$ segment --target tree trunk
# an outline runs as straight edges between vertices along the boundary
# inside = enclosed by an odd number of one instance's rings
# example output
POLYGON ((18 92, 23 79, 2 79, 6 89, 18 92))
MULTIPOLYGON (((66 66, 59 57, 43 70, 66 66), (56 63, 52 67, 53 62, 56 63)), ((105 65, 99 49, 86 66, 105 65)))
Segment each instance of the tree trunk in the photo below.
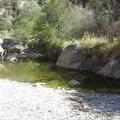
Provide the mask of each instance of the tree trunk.
POLYGON ((86 6, 86 0, 82 0, 82 5, 84 9, 86 6))

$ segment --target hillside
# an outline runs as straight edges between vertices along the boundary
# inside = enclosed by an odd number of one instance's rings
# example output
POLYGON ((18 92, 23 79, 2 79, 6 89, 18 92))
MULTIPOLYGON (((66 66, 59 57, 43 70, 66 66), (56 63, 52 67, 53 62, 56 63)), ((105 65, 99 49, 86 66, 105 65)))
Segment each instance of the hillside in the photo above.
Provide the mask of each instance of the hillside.
MULTIPOLYGON (((99 0, 94 1, 92 0, 87 1, 81 0, 76 0, 76 3, 72 0, 55 0, 57 1, 51 0, 14 0, 2 0, 0 3, 0 31, 2 36, 3 31, 7 31, 7 35, 9 33, 10 36, 14 37, 18 40, 28 44, 34 44, 38 48, 47 52, 52 56, 58 57, 61 52, 63 48, 70 44, 75 43, 79 45, 84 50, 89 49, 94 52, 86 54, 89 56, 96 56, 100 57, 105 60, 110 59, 111 53, 113 58, 119 57, 119 53, 115 51, 120 51, 118 45, 119 47, 120 31, 120 4, 119 0, 114 1, 110 0, 107 2, 99 0)), ((4 34, 3 37, 4 39, 4 34)))

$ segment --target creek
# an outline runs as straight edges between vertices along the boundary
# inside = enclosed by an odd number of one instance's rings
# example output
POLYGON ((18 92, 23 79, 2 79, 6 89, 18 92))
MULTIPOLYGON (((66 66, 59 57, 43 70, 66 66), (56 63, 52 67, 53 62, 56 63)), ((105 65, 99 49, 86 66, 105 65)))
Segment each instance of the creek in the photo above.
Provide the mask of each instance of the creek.
POLYGON ((81 71, 83 72, 77 71, 64 69, 62 68, 56 67, 54 63, 48 62, 39 62, 39 63, 29 61, 31 62, 8 63, 1 64, 4 66, 0 71, 0 78, 8 79, 23 82, 28 82, 32 83, 41 82, 46 83, 45 85, 49 87, 58 88, 71 89, 75 89, 79 91, 86 92, 107 93, 118 93, 119 95, 120 91, 120 81, 118 80, 113 79, 105 77, 100 76, 92 72, 86 71, 81 71), (73 79, 74 79, 80 82, 81 83, 81 87, 76 88, 72 88, 67 85, 68 82, 73 79))

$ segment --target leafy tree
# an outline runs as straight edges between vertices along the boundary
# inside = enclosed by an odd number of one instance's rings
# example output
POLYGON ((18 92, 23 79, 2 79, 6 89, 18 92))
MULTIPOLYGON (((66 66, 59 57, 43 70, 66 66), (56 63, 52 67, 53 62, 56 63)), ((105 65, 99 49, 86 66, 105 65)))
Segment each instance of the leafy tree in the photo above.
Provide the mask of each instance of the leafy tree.
POLYGON ((115 34, 115 29, 116 29, 114 25, 116 20, 119 20, 119 16, 120 16, 118 13, 119 13, 118 5, 120 8, 120 2, 119 4, 118 0, 90 0, 90 5, 94 11, 95 15, 95 19, 96 19, 98 34, 104 27, 105 26, 106 26, 105 31, 103 31, 104 34, 105 32, 108 37, 110 41, 112 41, 115 34))
POLYGON ((15 22, 20 22, 21 19, 25 19, 32 20, 37 16, 38 16, 40 12, 40 8, 38 4, 36 3, 38 2, 32 1, 28 2, 26 2, 26 3, 22 8, 18 16, 16 17, 15 22))
POLYGON ((60 53, 61 49, 61 43, 62 39, 61 41, 59 34, 61 24, 63 23, 66 15, 68 11, 68 8, 69 4, 68 0, 49 0, 51 1, 47 1, 49 2, 45 4, 42 10, 42 15, 41 13, 37 19, 36 17, 35 23, 34 25, 32 35, 33 33, 33 37, 40 46, 40 48, 42 48, 47 51, 53 51, 49 53, 53 53, 55 56, 55 54, 60 53))
POLYGON ((28 1, 22 8, 19 14, 15 19, 13 22, 14 26, 12 31, 12 35, 16 37, 18 37, 16 38, 22 41, 27 42, 33 41, 32 40, 31 36, 32 38, 31 31, 32 27, 34 22, 33 21, 35 17, 39 15, 40 9, 39 4, 38 6, 37 2, 33 1, 28 1))
POLYGON ((51 1, 47 3, 43 9, 43 13, 45 13, 46 20, 50 23, 58 23, 61 18, 66 12, 69 5, 69 4, 68 0, 49 0, 51 1))
POLYGON ((37 35, 37 40, 44 43, 44 41, 45 43, 47 39, 49 40, 52 36, 53 35, 54 37, 54 34, 57 38, 57 34, 59 30, 60 24, 65 20, 63 19, 68 7, 68 1, 66 0, 51 0, 51 1, 47 3, 44 7, 42 11, 43 12, 42 15, 39 16, 36 20, 35 25, 33 29, 33 31, 35 31, 33 35, 36 37, 37 35), (46 32, 48 33, 45 33, 46 32))
POLYGON ((46 21, 43 19, 39 17, 36 21, 34 27, 33 32, 34 38, 38 41, 35 41, 44 46, 49 42, 53 40, 52 39, 55 35, 56 31, 55 26, 54 24, 50 24, 46 21))

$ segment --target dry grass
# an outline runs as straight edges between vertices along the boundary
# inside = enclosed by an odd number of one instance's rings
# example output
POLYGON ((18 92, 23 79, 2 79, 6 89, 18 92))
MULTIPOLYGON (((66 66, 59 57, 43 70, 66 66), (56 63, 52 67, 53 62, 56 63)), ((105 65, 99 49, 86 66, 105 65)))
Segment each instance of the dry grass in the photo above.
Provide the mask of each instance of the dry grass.
POLYGON ((87 32, 79 42, 79 44, 81 47, 83 49, 88 48, 86 49, 91 48, 92 48, 96 46, 104 43, 108 43, 108 40, 105 38, 100 37, 96 37, 93 35, 89 35, 87 32))
POLYGON ((81 38, 78 42, 78 40, 74 40, 73 43, 75 43, 81 48, 82 52, 85 56, 87 56, 91 57, 96 56, 103 60, 104 61, 108 62, 106 61, 117 58, 120 58, 120 38, 115 39, 111 42, 110 42, 106 39, 108 38, 96 37, 93 35, 85 34, 82 39, 81 38))
POLYGON ((5 12, 5 9, 3 8, 1 9, 0 10, 0 16, 4 14, 3 13, 5 12))
POLYGON ((104 55, 105 58, 112 59, 120 58, 120 38, 118 38, 118 39, 112 42, 107 45, 107 48, 104 55))
POLYGON ((26 2, 23 0, 22 0, 19 6, 21 9, 23 7, 26 2))

